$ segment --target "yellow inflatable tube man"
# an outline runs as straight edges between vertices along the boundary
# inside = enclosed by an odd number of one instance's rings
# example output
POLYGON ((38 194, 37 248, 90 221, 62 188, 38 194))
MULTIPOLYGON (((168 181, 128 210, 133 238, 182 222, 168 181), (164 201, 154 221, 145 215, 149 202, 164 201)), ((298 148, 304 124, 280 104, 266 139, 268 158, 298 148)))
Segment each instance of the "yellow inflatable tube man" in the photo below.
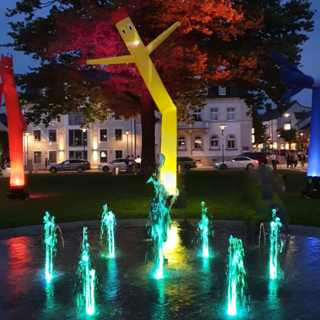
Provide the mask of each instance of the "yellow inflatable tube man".
POLYGON ((118 30, 131 55, 116 57, 90 60, 86 60, 83 64, 92 65, 115 64, 135 63, 149 91, 160 111, 162 115, 161 142, 161 152, 165 157, 165 161, 164 165, 161 169, 161 180, 169 194, 174 195, 176 191, 177 148, 177 111, 175 106, 161 80, 149 56, 176 28, 180 26, 180 21, 174 24, 149 44, 145 46, 132 22, 123 9, 120 9, 111 16, 118 30))

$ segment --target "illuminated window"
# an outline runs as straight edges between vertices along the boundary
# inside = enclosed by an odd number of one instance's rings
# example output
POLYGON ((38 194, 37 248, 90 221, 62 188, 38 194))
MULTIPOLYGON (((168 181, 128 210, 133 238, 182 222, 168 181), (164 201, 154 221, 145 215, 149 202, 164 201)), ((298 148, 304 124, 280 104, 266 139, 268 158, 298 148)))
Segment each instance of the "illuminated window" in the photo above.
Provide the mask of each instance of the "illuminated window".
POLYGON ((235 109, 233 108, 227 108, 227 121, 234 121, 235 119, 235 109))
POLYGON ((210 111, 210 121, 218 121, 218 108, 211 108, 210 111))
POLYGON ((40 143, 41 139, 41 131, 39 130, 35 130, 33 131, 34 135, 34 141, 39 141, 40 143))
POLYGON ((107 129, 100 129, 100 142, 104 142, 107 141, 107 129))
POLYGON ((101 163, 105 163, 108 162, 108 151, 106 150, 101 150, 100 153, 100 161, 101 163))
POLYGON ((235 149, 235 136, 233 135, 229 135, 227 138, 227 148, 230 149, 235 149))
POLYGON ((178 149, 185 149, 186 147, 185 138, 183 137, 179 137, 178 140, 178 149))
POLYGON ((195 149, 202 149, 202 138, 200 136, 196 136, 194 140, 195 144, 194 142, 195 149))
POLYGON ((219 148, 219 144, 218 137, 217 135, 213 135, 210 140, 210 148, 213 149, 217 149, 219 148))

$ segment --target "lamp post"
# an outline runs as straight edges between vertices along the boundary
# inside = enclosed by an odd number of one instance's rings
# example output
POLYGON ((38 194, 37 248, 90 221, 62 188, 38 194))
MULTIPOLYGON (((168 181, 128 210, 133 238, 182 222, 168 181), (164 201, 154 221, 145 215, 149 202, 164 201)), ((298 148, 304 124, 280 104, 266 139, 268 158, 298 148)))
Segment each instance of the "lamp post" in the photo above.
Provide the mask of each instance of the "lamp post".
POLYGON ((83 139, 84 153, 84 168, 83 172, 85 172, 86 159, 85 152, 85 141, 84 134, 86 133, 87 129, 88 128, 82 128, 83 134, 83 139))
POLYGON ((226 126, 223 124, 222 124, 219 126, 222 132, 222 161, 224 165, 224 129, 228 126, 226 126))
POLYGON ((125 130, 125 132, 127 136, 127 157, 128 155, 128 134, 131 132, 127 130, 126 132, 125 130))
POLYGON ((26 169, 28 169, 28 150, 29 152, 28 147, 28 138, 31 133, 27 132, 26 132, 23 134, 27 137, 26 141, 27 139, 26 148, 26 169))

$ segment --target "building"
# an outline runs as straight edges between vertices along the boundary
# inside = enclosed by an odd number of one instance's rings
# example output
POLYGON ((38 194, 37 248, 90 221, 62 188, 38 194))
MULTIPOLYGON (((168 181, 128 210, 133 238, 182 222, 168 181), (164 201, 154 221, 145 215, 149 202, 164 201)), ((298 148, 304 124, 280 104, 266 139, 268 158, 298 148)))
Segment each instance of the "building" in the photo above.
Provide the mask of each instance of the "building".
MULTIPOLYGON (((25 155, 25 161, 27 165, 27 159, 40 168, 44 168, 48 159, 51 164, 61 162, 67 159, 88 159, 93 168, 104 162, 108 162, 118 158, 123 158, 128 155, 141 156, 142 140, 141 119, 126 121, 113 115, 105 119, 104 123, 97 122, 90 124, 88 130, 83 130, 81 126, 84 122, 81 112, 61 116, 60 121, 51 121, 47 129, 42 123, 37 126, 29 124, 27 132, 24 137, 25 155)), ((209 93, 204 110, 196 109, 193 115, 194 124, 178 123, 178 157, 191 157, 198 161, 198 164, 211 165, 224 157, 225 160, 244 152, 252 151, 252 118, 246 115, 248 106, 237 95, 237 88, 232 86, 227 88, 223 87, 213 88, 216 98, 211 98, 209 93), (220 129, 221 123, 225 126, 225 130, 220 129)), ((160 121, 156 124, 155 133, 155 148, 156 156, 160 155, 161 137, 161 114, 156 114, 160 121)), ((27 110, 32 105, 26 105, 27 110)))
MULTIPOLYGON (((305 118, 311 118, 311 108, 303 106, 301 106, 298 102, 294 101, 281 110, 275 109, 265 112, 261 117, 262 123, 265 127, 264 146, 261 145, 257 148, 261 149, 265 147, 276 150, 282 149, 283 150, 294 150, 299 148, 300 140, 298 144, 294 143, 290 144, 280 139, 280 133, 281 129, 296 129, 300 137, 301 139, 300 130, 300 126, 305 118)), ((303 141, 307 140, 303 138, 303 141)))

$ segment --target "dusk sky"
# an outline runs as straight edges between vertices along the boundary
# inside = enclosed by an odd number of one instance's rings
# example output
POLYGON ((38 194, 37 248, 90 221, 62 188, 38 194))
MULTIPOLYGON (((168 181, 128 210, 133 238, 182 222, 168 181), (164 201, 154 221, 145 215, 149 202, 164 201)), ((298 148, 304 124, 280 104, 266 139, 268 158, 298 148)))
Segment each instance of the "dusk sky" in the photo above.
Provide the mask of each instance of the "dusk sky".
MULTIPOLYGON (((320 0, 313 0, 312 3, 311 10, 317 10, 314 16, 315 26, 313 32, 308 34, 310 38, 303 46, 302 58, 301 65, 302 65, 300 69, 306 74, 318 78, 320 77, 319 59, 320 45, 320 0)), ((14 58, 14 70, 16 74, 21 73, 26 73, 29 71, 28 67, 33 67, 38 66, 39 62, 33 59, 29 56, 24 55, 22 52, 15 51, 11 48, 0 47, 0 52, 3 54, 11 53, 14 58)), ((13 19, 5 17, 6 8, 14 8, 16 1, 10 0, 0 0, 0 44, 5 44, 10 42, 13 40, 7 34, 11 29, 7 23, 13 19)), ((311 90, 306 89, 294 97, 301 104, 305 106, 311 107, 311 90)), ((3 108, 0 112, 4 112, 3 108)))

